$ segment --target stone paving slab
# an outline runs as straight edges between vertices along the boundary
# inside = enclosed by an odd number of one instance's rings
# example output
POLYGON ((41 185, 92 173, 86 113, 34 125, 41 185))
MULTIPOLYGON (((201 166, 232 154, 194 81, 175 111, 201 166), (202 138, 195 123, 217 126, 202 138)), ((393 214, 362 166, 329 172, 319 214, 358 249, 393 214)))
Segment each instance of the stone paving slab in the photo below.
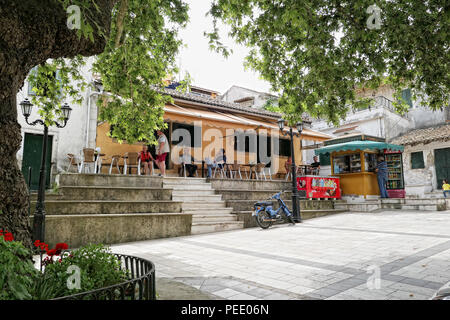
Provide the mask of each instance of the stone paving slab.
POLYGON ((147 241, 111 246, 114 252, 144 257, 155 263, 158 276, 190 287, 205 299, 251 300, 290 299, 361 299, 368 300, 429 299, 438 288, 450 280, 450 211, 429 212, 411 211, 383 211, 374 213, 348 213, 309 220, 294 226, 277 226, 264 230, 258 228, 192 236, 147 241), (374 279, 378 279, 379 287, 373 288, 374 279))

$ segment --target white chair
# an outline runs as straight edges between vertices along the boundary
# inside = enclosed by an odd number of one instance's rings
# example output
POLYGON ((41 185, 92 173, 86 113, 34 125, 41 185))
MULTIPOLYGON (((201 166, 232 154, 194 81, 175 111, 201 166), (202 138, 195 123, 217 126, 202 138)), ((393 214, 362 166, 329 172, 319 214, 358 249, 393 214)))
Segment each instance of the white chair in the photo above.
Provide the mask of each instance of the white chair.
POLYGON ((67 172, 70 172, 71 167, 76 165, 77 168, 77 172, 79 172, 80 162, 79 162, 74 154, 67 154, 69 162, 68 166, 67 167, 67 172))
POLYGON ((219 170, 221 175, 221 178, 225 178, 223 177, 226 176, 225 169, 225 164, 220 164, 222 165, 221 169, 217 163, 216 165, 213 176, 215 179, 217 170, 219 170))
POLYGON ((262 181, 262 176, 264 176, 264 180, 267 180, 265 173, 265 168, 266 164, 262 163, 258 163, 255 168, 256 179, 258 180, 261 179, 262 181))
POLYGON ((119 163, 121 156, 119 155, 113 155, 111 158, 111 162, 109 170, 109 174, 113 173, 112 172, 113 166, 115 166, 117 168, 119 175, 120 173, 119 163))
POLYGON ((91 148, 83 148, 82 153, 82 158, 81 163, 79 167, 79 173, 81 173, 87 169, 89 173, 91 173, 90 166, 91 164, 93 167, 93 173, 95 173, 95 169, 97 164, 94 154, 95 150, 91 148))
POLYGON ((124 165, 123 174, 126 175, 128 170, 128 168, 136 168, 137 170, 137 174, 140 175, 141 161, 138 153, 136 152, 129 152, 124 154, 124 165))

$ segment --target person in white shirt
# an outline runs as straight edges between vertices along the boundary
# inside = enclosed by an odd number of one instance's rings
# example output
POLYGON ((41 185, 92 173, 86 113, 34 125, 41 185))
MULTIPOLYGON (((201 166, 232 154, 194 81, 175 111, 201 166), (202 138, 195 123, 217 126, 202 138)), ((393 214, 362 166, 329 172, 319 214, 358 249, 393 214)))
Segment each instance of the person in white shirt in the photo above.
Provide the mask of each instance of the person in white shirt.
POLYGON ((157 129, 158 141, 158 145, 156 149, 156 155, 157 157, 155 161, 156 165, 157 165, 161 172, 160 176, 165 176, 165 171, 166 167, 165 162, 167 155, 170 151, 170 147, 167 138, 162 131, 158 130, 157 129))
POLYGON ((180 158, 180 161, 183 166, 183 163, 186 170, 188 173, 188 177, 194 177, 194 175, 198 169, 198 168, 199 167, 191 162, 195 162, 195 159, 191 156, 189 148, 184 148, 183 150, 183 154, 180 158))

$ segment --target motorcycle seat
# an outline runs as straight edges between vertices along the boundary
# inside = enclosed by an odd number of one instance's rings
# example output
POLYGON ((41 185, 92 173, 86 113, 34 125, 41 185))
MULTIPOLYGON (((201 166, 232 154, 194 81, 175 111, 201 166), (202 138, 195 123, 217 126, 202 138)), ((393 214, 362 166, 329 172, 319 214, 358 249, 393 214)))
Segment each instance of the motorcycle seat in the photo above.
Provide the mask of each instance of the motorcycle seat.
POLYGON ((271 201, 260 201, 262 202, 257 202, 253 205, 258 206, 273 206, 273 202, 271 201))

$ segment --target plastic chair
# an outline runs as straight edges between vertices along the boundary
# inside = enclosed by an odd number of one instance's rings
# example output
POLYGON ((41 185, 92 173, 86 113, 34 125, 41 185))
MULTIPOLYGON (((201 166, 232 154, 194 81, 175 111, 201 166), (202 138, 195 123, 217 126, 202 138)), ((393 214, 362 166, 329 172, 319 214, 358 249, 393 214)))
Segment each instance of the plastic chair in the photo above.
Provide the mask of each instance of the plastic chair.
POLYGON ((230 177, 236 179, 237 175, 238 173, 242 181, 241 167, 239 163, 238 165, 236 161, 234 164, 230 165, 230 177))
POLYGON ((128 168, 136 168, 137 170, 137 174, 140 175, 141 161, 139 155, 139 153, 135 152, 126 152, 124 156, 124 165, 123 174, 126 175, 128 170, 128 168))
POLYGON ((70 172, 71 167, 74 165, 78 166, 77 167, 77 172, 79 172, 79 170, 80 164, 78 160, 77 162, 76 156, 73 154, 67 154, 69 162, 69 163, 67 167, 67 172, 70 172))
POLYGON ((121 157, 120 155, 113 155, 111 158, 111 162, 109 170, 109 174, 113 173, 112 172, 112 171, 114 164, 117 169, 119 174, 120 174, 119 162, 121 157))
POLYGON ((265 180, 267 180, 265 173, 265 168, 266 164, 262 163, 258 163, 255 168, 256 178, 258 181, 260 177, 262 181, 262 175, 263 175, 265 180))
POLYGON ((91 148, 84 148, 83 147, 81 164, 79 168, 79 173, 82 173, 84 168, 85 169, 87 168, 90 173, 90 170, 89 165, 93 165, 94 169, 94 172, 95 174, 96 162, 94 154, 95 150, 91 148))

